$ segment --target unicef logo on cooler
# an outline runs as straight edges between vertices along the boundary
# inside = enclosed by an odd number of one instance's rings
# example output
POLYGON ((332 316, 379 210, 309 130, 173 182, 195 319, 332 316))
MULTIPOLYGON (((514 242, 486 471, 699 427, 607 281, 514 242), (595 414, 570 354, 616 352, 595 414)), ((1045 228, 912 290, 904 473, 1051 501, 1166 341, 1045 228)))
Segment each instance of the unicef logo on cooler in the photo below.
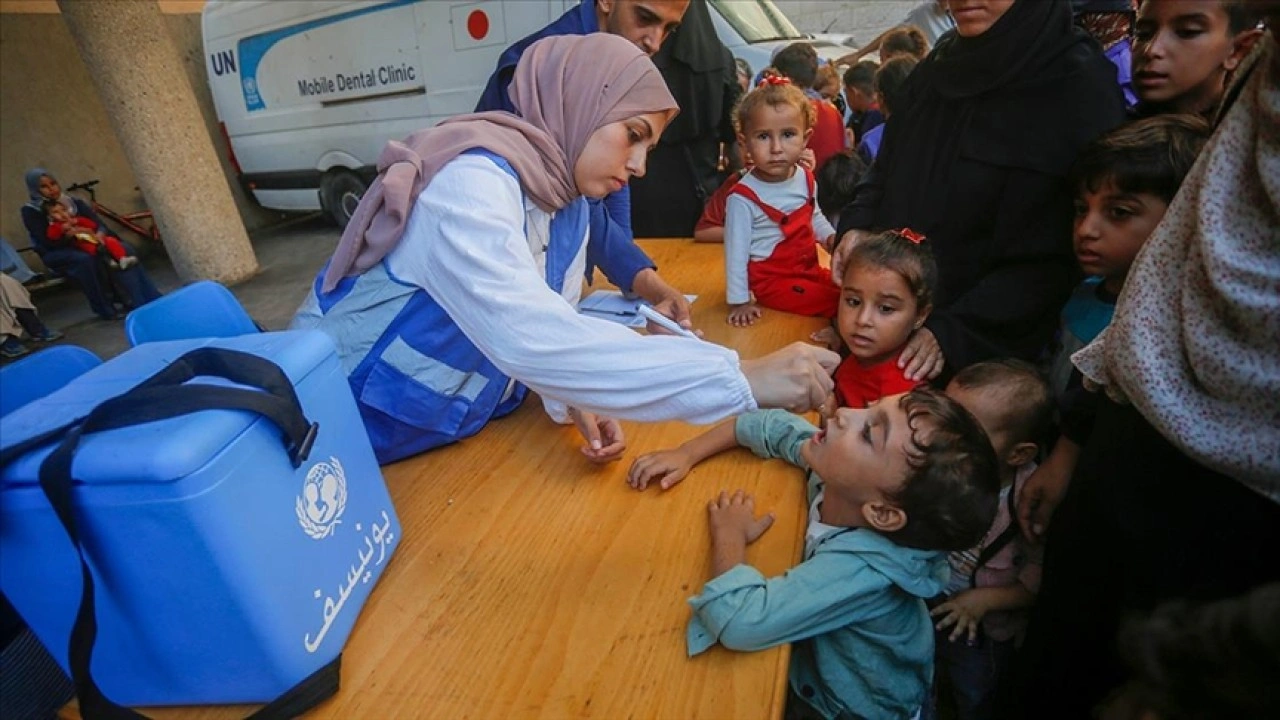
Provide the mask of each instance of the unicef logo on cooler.
POLYGON ((310 468, 304 481, 301 495, 297 498, 295 510, 301 526, 308 536, 318 540, 327 537, 333 533, 344 511, 347 495, 345 474, 341 464, 336 457, 330 457, 328 461, 318 462, 310 468))

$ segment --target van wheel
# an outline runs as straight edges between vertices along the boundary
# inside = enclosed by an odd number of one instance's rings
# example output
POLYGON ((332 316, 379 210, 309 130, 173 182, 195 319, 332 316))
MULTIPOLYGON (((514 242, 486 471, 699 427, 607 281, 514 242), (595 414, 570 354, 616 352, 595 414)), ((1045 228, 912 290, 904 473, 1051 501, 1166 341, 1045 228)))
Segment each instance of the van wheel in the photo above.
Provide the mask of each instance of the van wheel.
POLYGON ((345 228, 355 212, 360 200, 367 188, 361 179, 351 172, 341 170, 326 174, 322 182, 320 193, 324 208, 339 228, 345 228))

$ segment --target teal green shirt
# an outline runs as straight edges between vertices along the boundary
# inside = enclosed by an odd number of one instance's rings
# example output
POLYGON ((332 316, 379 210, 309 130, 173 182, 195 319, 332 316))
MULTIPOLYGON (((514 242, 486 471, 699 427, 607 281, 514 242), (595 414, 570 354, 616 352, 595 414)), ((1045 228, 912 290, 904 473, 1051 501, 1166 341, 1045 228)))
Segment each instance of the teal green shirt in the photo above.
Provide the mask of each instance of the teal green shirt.
MULTIPOLYGON (((806 560, 779 577, 767 578, 749 565, 739 565, 708 582, 698 596, 689 599, 694 611, 687 632, 687 648, 691 657, 718 643, 735 651, 754 651, 793 641, 790 683, 792 690, 824 717, 833 718, 843 710, 868 719, 909 717, 923 705, 932 674, 933 628, 923 600, 942 592, 949 572, 945 553, 901 547, 873 530, 856 529, 829 534, 805 552, 806 560)), ((818 431, 809 422, 784 411, 771 410, 746 414, 736 421, 737 442, 763 458, 780 458, 806 469, 799 448, 818 431)), ((808 496, 811 502, 824 484, 812 471, 808 477, 808 496)))

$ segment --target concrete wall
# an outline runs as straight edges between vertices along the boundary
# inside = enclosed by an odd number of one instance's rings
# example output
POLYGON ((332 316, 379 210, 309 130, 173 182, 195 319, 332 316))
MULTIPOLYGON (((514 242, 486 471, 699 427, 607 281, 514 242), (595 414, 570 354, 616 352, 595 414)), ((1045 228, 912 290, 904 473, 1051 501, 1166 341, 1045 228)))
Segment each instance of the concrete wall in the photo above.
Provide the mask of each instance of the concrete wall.
POLYGON ((774 0, 775 4, 783 11, 802 32, 819 33, 824 32, 853 34, 859 43, 865 43, 873 39, 882 32, 898 24, 912 8, 919 4, 922 0, 774 0))
MULTIPOLYGON (((103 106, 61 16, 56 13, 56 4, 41 2, 0 2, 0 234, 19 249, 29 244, 18 210, 28 197, 22 177, 28 167, 45 167, 65 185, 95 177, 103 181, 97 188, 99 201, 114 209, 124 211, 139 209, 145 205, 133 174, 107 118, 107 109, 103 106)), ((277 221, 283 215, 260 208, 243 194, 226 160, 226 146, 216 128, 216 121, 204 71, 198 2, 162 4, 167 22, 220 157, 245 227, 251 230, 277 221)), ((127 54, 129 44, 147 42, 145 37, 121 37, 121 52, 127 54)))

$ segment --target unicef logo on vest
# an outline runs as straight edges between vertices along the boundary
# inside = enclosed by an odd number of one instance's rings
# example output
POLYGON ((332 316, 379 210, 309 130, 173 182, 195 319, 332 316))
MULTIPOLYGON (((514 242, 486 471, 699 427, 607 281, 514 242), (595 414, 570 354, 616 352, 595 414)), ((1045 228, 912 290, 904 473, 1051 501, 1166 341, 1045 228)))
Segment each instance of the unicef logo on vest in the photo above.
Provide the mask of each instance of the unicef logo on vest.
POLYGON ((347 495, 345 474, 342 465, 336 457, 330 457, 328 462, 318 462, 310 468, 304 481, 301 495, 297 498, 295 510, 300 524, 305 533, 314 539, 320 540, 332 534, 336 528, 345 509, 347 495))

